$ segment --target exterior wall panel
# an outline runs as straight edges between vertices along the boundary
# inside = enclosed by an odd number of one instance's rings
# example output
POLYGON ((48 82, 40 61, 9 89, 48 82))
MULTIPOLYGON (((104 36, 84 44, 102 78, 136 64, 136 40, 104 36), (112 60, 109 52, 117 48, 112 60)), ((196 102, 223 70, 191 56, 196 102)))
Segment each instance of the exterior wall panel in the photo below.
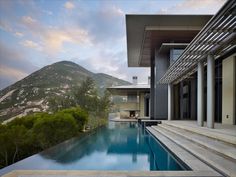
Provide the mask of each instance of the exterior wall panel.
POLYGON ((225 124, 231 124, 231 125, 235 124, 235 119, 236 115, 235 108, 236 97, 235 92, 236 78, 235 74, 236 70, 236 56, 235 54, 223 60, 223 64, 222 65, 223 69, 222 78, 223 76, 222 83, 222 123, 225 124))
POLYGON ((145 100, 144 97, 144 93, 140 93, 139 98, 139 105, 140 115, 138 116, 143 117, 144 117, 144 106, 145 102, 144 104, 145 100))
POLYGON ((154 116, 155 114, 155 119, 167 119, 168 117, 168 88, 167 84, 159 84, 158 82, 163 75, 164 75, 168 68, 169 64, 169 56, 167 55, 156 55, 155 58, 155 109, 154 116))

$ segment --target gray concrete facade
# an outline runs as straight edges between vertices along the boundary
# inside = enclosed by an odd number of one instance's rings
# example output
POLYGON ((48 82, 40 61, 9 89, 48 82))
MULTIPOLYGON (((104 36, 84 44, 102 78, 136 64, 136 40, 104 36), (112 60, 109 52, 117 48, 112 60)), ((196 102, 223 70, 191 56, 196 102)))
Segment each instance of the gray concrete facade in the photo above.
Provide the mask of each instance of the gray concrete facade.
POLYGON ((159 82, 158 82, 163 75, 164 75, 168 68, 169 64, 169 56, 167 55, 156 54, 155 57, 155 104, 154 102, 155 108, 154 115, 155 119, 167 119, 168 117, 168 85, 166 84, 159 84, 159 82))
POLYGON ((155 61, 154 59, 150 61, 151 65, 150 74, 151 75, 150 82, 150 119, 154 119, 155 115, 154 116, 155 107, 154 102, 155 104, 155 98, 154 100, 155 96, 155 61))

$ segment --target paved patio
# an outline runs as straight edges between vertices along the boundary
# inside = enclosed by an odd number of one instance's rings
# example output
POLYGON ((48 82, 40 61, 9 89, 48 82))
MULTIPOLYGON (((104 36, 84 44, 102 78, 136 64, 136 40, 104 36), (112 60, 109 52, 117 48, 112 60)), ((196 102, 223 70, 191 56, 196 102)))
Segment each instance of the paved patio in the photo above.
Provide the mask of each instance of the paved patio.
POLYGON ((204 126, 203 127, 199 127, 197 124, 197 121, 176 120, 175 120, 171 121, 161 121, 164 123, 170 125, 188 130, 197 133, 213 138, 230 143, 235 144, 236 146, 236 125, 226 125, 219 123, 215 123, 215 127, 216 128, 212 129, 206 127, 206 122, 204 122, 204 126))
MULTIPOLYGON (((211 129, 206 127, 199 127, 196 121, 176 121, 162 121, 162 123, 157 126, 148 127, 147 129, 173 152, 183 161, 186 162, 187 159, 190 159, 180 153, 181 150, 177 150, 179 147, 192 155, 203 163, 207 166, 225 176, 236 176, 236 125, 224 125, 217 123, 215 125, 215 129, 211 129), (160 138, 160 136, 163 136, 175 144, 170 145, 166 144, 167 141, 160 138)), ((186 163, 189 164, 194 171, 194 167, 198 166, 199 162, 194 165, 194 158, 191 157, 189 162, 186 163)), ((203 167, 199 167, 201 168, 195 170, 199 171, 203 167)))

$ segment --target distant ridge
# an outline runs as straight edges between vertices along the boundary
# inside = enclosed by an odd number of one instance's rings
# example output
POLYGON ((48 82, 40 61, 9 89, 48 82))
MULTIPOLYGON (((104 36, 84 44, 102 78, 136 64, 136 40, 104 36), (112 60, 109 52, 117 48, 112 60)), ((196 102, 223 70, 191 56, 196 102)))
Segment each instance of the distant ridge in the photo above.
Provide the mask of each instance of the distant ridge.
POLYGON ((94 73, 75 63, 70 61, 60 61, 42 68, 19 81, 11 85, 0 91, 0 121, 2 121, 18 115, 23 115, 29 112, 46 111, 49 109, 48 104, 48 100, 53 97, 66 97, 71 93, 73 88, 79 86, 83 80, 84 80, 88 77, 94 79, 99 95, 102 95, 104 91, 107 87, 121 85, 126 85, 131 83, 103 73, 94 73))

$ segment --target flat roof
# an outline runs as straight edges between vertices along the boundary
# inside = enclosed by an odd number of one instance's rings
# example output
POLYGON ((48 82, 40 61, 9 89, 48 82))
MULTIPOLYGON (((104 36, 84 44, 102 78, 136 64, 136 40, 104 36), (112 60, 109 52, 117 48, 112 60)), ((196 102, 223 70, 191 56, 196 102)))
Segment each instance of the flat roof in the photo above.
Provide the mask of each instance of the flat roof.
POLYGON ((189 43, 197 34, 202 28, 210 19, 213 15, 138 15, 126 14, 126 24, 127 44, 128 66, 131 67, 150 67, 150 60, 153 53, 154 49, 160 47, 164 43, 169 43, 174 41, 176 43, 189 43))
POLYGON ((150 85, 148 84, 138 84, 134 85, 127 85, 119 86, 109 87, 107 88, 109 92, 110 91, 112 94, 119 95, 135 94, 142 92, 150 92, 150 85))

